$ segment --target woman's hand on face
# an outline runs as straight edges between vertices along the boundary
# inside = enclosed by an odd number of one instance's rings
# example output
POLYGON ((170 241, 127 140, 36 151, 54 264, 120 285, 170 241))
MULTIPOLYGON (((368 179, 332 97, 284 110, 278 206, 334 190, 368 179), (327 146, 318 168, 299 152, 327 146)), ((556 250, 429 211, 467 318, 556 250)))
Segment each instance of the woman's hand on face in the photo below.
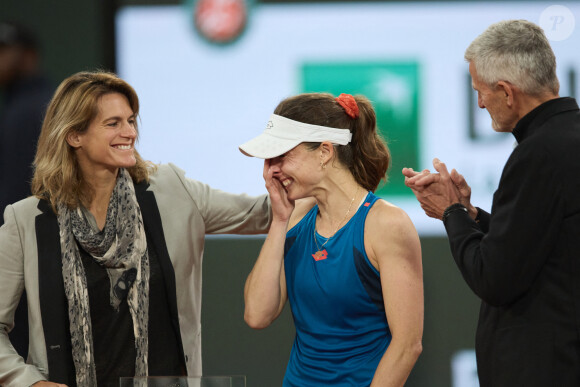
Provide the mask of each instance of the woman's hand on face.
POLYGON ((64 384, 60 384, 47 381, 40 381, 35 383, 31 386, 38 387, 66 387, 68 386, 64 384))
POLYGON ((269 193, 271 202, 274 219, 286 222, 290 217, 294 208, 294 201, 288 199, 287 193, 284 187, 278 178, 274 177, 274 172, 271 166, 271 159, 266 159, 264 162, 263 178, 264 177, 266 187, 269 193))

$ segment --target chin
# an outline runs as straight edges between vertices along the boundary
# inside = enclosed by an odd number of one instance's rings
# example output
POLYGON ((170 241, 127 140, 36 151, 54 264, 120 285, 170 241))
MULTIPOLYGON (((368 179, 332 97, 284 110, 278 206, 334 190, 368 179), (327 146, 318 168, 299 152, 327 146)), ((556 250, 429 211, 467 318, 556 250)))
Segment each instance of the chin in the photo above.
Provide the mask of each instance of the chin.
POLYGON ((296 195, 293 195, 288 192, 287 191, 287 196, 288 200, 293 200, 291 201, 298 199, 294 196, 296 195))
POLYGON ((290 200, 294 200, 298 199, 295 194, 293 194, 290 190, 286 189, 286 194, 288 199, 290 200))
POLYGON ((287 197, 289 200, 294 201, 308 197, 308 195, 300 194, 295 194, 288 192, 287 193, 287 197))
POLYGON ((499 133, 504 132, 510 131, 512 129, 507 129, 503 127, 503 126, 499 124, 495 121, 492 120, 492 128, 494 131, 499 133))
POLYGON ((132 157, 131 158, 125 161, 121 167, 127 168, 134 167, 136 164, 136 158, 132 157))

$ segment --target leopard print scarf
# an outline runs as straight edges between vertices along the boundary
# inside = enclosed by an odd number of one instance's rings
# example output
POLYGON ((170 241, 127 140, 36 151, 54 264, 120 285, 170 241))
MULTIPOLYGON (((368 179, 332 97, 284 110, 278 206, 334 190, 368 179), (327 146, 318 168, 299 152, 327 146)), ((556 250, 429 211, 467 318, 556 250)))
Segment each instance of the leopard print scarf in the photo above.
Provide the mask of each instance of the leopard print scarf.
POLYGON ((90 225, 81 208, 71 209, 61 204, 58 209, 58 220, 60 231, 60 242, 62 253, 62 271, 69 312, 72 353, 76 371, 77 386, 96 386, 97 382, 93 349, 91 319, 86 276, 77 243, 101 265, 106 268, 110 281, 110 304, 117 311, 122 299, 127 298, 129 309, 132 316, 136 350, 136 361, 135 376, 147 376, 149 287, 149 263, 146 238, 140 208, 136 199, 133 183, 128 172, 120 168, 115 188, 110 199, 104 230, 97 232, 90 225))

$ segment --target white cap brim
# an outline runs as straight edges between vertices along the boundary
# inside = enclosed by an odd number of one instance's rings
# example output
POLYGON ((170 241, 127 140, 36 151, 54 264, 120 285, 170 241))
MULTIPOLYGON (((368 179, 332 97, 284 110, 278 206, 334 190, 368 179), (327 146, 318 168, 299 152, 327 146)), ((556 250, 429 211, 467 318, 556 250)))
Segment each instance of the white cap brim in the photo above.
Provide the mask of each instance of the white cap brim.
POLYGON ((301 143, 302 141, 294 139, 284 139, 271 134, 266 131, 253 139, 239 146, 240 151, 245 155, 264 159, 269 159, 277 157, 289 151, 301 143))
POLYGON ((317 142, 330 141, 334 144, 345 145, 350 142, 352 135, 348 129, 340 129, 308 124, 292 120, 278 115, 272 114, 263 133, 243 144, 238 147, 244 155, 265 159, 275 158, 289 151, 298 145, 303 142, 317 142))

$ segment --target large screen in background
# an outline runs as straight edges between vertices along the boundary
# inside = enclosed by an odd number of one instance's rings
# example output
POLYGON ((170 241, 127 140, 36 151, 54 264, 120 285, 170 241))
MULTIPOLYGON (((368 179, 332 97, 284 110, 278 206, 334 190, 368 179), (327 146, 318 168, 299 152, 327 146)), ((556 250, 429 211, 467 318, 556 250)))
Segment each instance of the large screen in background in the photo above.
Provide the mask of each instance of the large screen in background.
POLYGON ((266 192, 262 176, 262 160, 245 157, 238 150, 238 145, 259 134, 279 101, 286 97, 303 92, 327 91, 337 95, 342 92, 366 95, 375 105, 380 132, 388 141, 394 159, 387 183, 378 190, 380 195, 407 212, 421 235, 440 235, 445 232, 440 222, 426 217, 410 191, 403 184, 400 168, 407 166, 417 169, 432 168, 431 161, 436 156, 464 175, 472 188, 472 203, 488 210, 503 167, 515 143, 513 135, 493 133, 487 112, 478 109, 463 54, 470 42, 491 24, 506 19, 526 19, 541 25, 549 36, 556 55, 562 96, 572 95, 579 89, 580 55, 580 33, 575 29, 574 16, 580 19, 580 3, 565 2, 555 7, 549 2, 435 2, 430 2, 250 4, 244 29, 237 38, 227 43, 216 43, 201 34, 194 22, 194 4, 179 6, 132 6, 121 8, 117 16, 117 54, 119 75, 135 87, 141 102, 140 140, 138 148, 144 158, 157 163, 172 162, 186 171, 187 176, 226 191, 256 195, 266 192))

